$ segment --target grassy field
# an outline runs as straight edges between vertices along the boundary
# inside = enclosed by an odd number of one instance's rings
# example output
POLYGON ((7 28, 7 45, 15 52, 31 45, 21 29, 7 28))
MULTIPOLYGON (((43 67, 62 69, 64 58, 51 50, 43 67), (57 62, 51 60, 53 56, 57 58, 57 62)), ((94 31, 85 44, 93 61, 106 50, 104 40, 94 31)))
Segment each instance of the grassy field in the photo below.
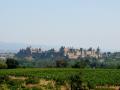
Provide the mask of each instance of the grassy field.
POLYGON ((52 80, 57 82, 61 84, 65 83, 65 82, 69 81, 70 78, 69 78, 71 75, 81 73, 81 75, 80 75, 83 81, 83 82, 88 83, 94 86, 120 86, 120 70, 118 69, 80 69, 64 68, 26 68, 24 69, 6 69, 6 70, 4 69, 0 70, 0 76, 8 76, 21 77, 38 78, 46 80, 52 80))
POLYGON ((0 70, 0 76, 4 75, 17 76, 33 77, 37 77, 47 79, 56 79, 65 80, 69 79, 67 77, 72 74, 75 73, 82 72, 82 76, 84 80, 84 81, 91 82, 92 82, 99 85, 99 84, 102 85, 110 84, 111 85, 119 85, 120 83, 120 70, 118 69, 76 69, 66 68, 68 69, 64 68, 41 68, 43 69, 39 68, 27 68, 29 69, 25 68, 27 69, 6 69, 0 70))

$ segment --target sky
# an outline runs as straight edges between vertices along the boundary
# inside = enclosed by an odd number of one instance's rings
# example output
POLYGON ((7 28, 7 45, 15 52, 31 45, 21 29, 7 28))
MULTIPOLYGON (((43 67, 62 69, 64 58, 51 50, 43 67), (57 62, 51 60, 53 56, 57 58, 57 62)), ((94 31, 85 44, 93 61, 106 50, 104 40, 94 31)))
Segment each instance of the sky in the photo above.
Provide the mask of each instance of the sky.
POLYGON ((119 50, 120 50, 120 40, 119 42, 120 36, 120 0, 0 0, 0 41, 3 42, 12 43, 10 42, 16 43, 20 43, 42 45, 65 46, 74 47, 86 47, 84 48, 91 47, 98 47, 98 46, 104 49, 119 50))

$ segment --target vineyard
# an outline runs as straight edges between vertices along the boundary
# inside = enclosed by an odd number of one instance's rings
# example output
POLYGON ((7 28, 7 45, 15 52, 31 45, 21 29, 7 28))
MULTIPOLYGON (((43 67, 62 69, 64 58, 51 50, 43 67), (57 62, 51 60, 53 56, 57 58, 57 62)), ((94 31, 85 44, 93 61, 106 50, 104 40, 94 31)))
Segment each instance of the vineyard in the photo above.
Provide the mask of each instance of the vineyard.
POLYGON ((63 84, 66 82, 69 82, 70 76, 73 75, 80 73, 82 75, 80 75, 82 79, 82 81, 89 84, 93 86, 107 86, 105 85, 112 86, 120 86, 120 70, 114 69, 75 69, 67 68, 69 69, 65 68, 41 68, 43 69, 37 68, 26 69, 28 68, 24 69, 14 69, 0 70, 0 76, 10 76, 19 77, 36 78, 48 80, 52 80, 57 82, 62 85, 63 84))

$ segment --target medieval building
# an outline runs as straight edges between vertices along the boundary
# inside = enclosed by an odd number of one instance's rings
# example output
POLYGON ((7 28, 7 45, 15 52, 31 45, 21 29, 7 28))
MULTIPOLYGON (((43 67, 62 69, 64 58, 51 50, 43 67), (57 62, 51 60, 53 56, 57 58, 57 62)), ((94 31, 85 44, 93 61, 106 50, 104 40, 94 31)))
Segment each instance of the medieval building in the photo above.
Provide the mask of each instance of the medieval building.
POLYGON ((59 51, 54 50, 56 49, 51 49, 47 51, 42 51, 41 48, 34 48, 28 47, 25 49, 20 49, 20 50, 16 55, 17 57, 21 57, 25 58, 23 57, 34 58, 39 58, 37 59, 42 58, 50 58, 63 57, 67 57, 69 59, 75 59, 88 57, 92 57, 97 58, 97 59, 102 57, 102 55, 99 48, 95 49, 97 50, 91 48, 87 49, 87 50, 82 48, 78 49, 70 48, 61 47, 59 51))

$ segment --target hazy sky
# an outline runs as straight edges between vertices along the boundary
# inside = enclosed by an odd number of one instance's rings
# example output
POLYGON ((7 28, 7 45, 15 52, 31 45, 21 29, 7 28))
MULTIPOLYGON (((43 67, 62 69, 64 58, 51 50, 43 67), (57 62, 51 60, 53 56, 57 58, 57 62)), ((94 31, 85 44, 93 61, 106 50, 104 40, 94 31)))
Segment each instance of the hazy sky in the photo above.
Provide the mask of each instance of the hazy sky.
POLYGON ((0 0, 0 41, 7 42, 23 43, 30 44, 34 44, 55 45, 62 45, 80 47, 91 47, 89 46, 95 47, 100 46, 101 48, 114 49, 119 49, 120 51, 120 40, 119 42, 120 36, 120 0, 0 0))

